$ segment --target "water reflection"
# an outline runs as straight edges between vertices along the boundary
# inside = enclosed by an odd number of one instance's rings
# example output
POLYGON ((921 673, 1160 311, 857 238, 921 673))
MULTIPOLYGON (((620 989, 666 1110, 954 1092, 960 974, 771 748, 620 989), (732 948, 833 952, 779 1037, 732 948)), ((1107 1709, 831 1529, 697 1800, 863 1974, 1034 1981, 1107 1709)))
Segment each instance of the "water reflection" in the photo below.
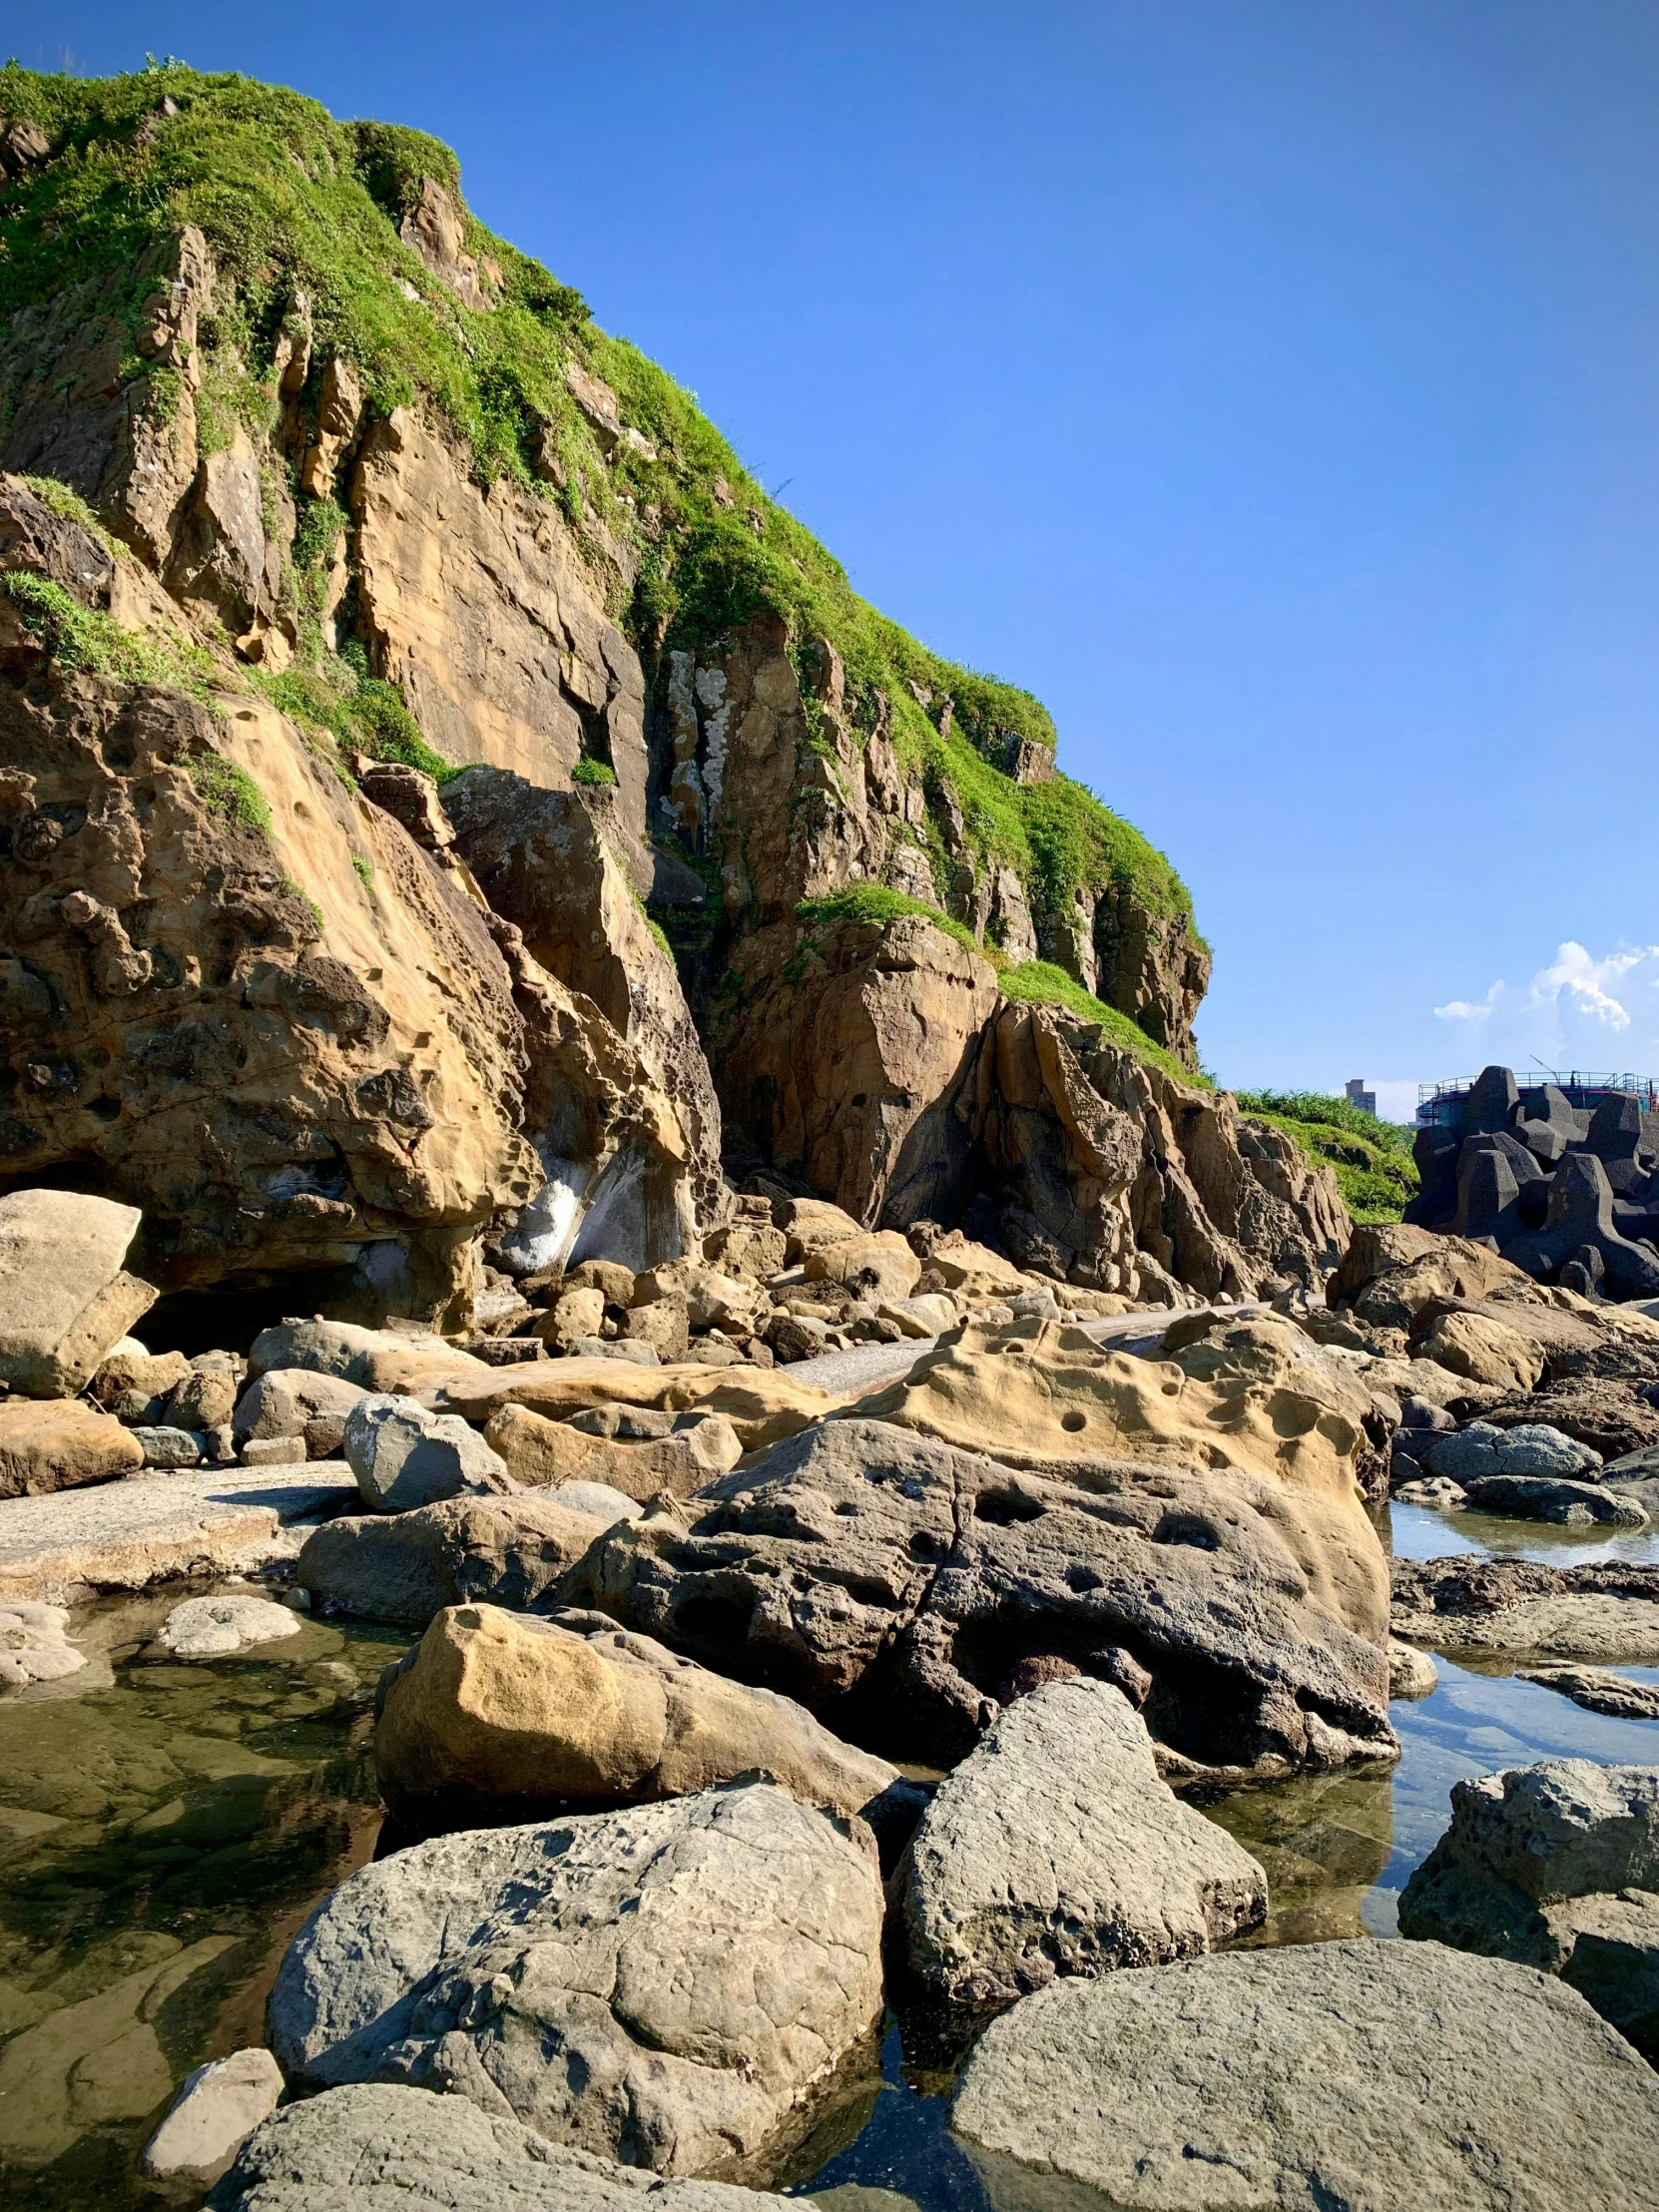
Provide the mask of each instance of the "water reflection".
POLYGON ((204 2059, 263 2038, 263 1998, 283 1949, 315 1898, 368 1856, 378 1821, 365 1700, 383 1663, 403 1648, 404 1637, 306 1624, 298 1635, 252 1658, 190 1663, 148 1658, 149 1639, 179 1592, 162 1599, 111 1601, 78 1612, 72 1631, 96 1657, 80 1676, 0 1700, 0 2198, 9 2209, 91 2207, 117 2212, 156 2201, 136 2180, 135 2157, 182 2074, 204 2059))

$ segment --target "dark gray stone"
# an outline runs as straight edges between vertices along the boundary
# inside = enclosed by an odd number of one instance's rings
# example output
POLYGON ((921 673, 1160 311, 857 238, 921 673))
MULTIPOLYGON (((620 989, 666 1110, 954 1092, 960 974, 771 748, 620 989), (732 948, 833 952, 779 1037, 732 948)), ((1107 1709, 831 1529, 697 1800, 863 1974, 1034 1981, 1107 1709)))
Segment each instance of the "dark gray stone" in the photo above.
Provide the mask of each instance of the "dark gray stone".
POLYGON ((1505 1067, 1490 1064, 1469 1089, 1464 1105, 1462 1131, 1463 1138, 1511 1129, 1517 1116, 1519 1093, 1512 1071, 1505 1067))
POLYGON ((1463 1480, 1466 1502, 1470 1508, 1561 1525, 1602 1524, 1633 1527, 1645 1526, 1649 1518, 1644 1508, 1627 1494, 1611 1490, 1600 1483, 1532 1476, 1490 1475, 1463 1480))

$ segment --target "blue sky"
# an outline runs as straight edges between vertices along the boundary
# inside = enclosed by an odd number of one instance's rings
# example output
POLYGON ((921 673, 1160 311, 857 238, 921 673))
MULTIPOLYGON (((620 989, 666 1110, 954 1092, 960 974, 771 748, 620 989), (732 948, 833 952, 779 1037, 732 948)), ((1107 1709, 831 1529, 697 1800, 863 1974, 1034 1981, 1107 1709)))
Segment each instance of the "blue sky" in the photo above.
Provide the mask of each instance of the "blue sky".
POLYGON ((844 0, 833 12, 731 6, 155 5, 62 0, 51 12, 0 4, 2 41, 27 64, 105 73, 157 52, 290 82, 334 109, 422 125, 458 148, 472 205, 698 392, 757 472, 842 558, 857 588, 940 650, 1029 686, 1055 711, 1065 765, 1164 846, 1189 881, 1217 963, 1198 1036, 1223 1081, 1335 1087, 1351 1074, 1401 1086, 1508 1058, 1659 1073, 1659 925, 1651 889, 1659 756, 1659 11, 1631 0, 1122 0, 1013 9, 844 0))

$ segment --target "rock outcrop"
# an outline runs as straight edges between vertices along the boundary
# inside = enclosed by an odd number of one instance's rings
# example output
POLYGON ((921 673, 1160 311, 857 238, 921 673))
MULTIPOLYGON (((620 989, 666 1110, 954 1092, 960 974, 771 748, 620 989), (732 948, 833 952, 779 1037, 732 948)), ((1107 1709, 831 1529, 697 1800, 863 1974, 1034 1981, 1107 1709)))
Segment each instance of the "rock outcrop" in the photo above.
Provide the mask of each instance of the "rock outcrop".
POLYGON ((1177 1799, 1157 1773, 1147 1728, 1121 1690, 1105 1682, 1076 1677, 1043 1683, 1011 1705, 939 1788, 908 1847, 903 1877, 910 1967, 931 1991, 958 2003, 1003 2007, 1060 1975, 1101 1973, 1200 1953, 1262 1921, 1268 1886, 1262 1869, 1226 1832, 1177 1799))
POLYGON ((388 2078, 468 2097, 490 2114, 510 2113, 547 2140, 670 2175, 729 2173, 777 2145, 781 2130, 800 2124, 880 2018, 881 1888, 868 1832, 839 1826, 771 1785, 760 1784, 560 1823, 471 1833, 414 1846, 351 1876, 312 1915, 279 1968, 268 2012, 272 2046, 290 2084, 311 2089, 388 2078))
POLYGON ((155 1301, 156 1291, 124 1266, 142 1217, 137 1209, 62 1190, 23 1190, 0 1198, 0 1381, 11 1390, 36 1398, 74 1397, 85 1388, 111 1351, 155 1301))
POLYGON ((1473 2212, 1571 2212, 1576 2205, 1648 2202, 1659 2144, 1659 2102, 1643 2060, 1574 1993, 1524 1967, 1419 1943, 1318 1943, 1183 1961, 1157 1971, 1060 1982, 1026 1999, 989 2028, 971 2058, 952 2105, 951 2123, 996 2205, 1045 2212, 1097 2202, 1127 2212, 1230 2212, 1243 2203, 1301 2209, 1345 2204, 1384 2212, 1453 2204, 1473 2212))
POLYGON ((1659 1567, 1612 1560, 1558 1569, 1524 1560, 1457 1556, 1393 1563, 1391 1627, 1399 1638, 1437 1650, 1598 1663, 1659 1664, 1659 1567))
POLYGON ((946 1764, 966 1754, 1015 1688, 1022 1665, 1055 1656, 1126 1689, 1172 1763, 1270 1770, 1396 1756, 1386 1717, 1384 1564, 1350 1478, 1344 1502, 1241 1467, 1211 1475, 1170 1456, 1024 1471, 884 1420, 840 1419, 790 1439, 682 1504, 663 1503, 589 1549, 566 1586, 572 1603, 591 1605, 729 1675, 764 1682, 807 1705, 844 1737, 946 1764))
POLYGON ((499 1497, 459 1496, 404 1512, 332 1518, 307 1537, 295 1563, 295 1577, 318 1611, 423 1628, 445 1607, 476 1599, 533 1612, 555 1607, 563 1577, 609 1524, 607 1515, 577 1509, 547 1492, 499 1497))
POLYGON ((477 1826, 481 1815, 520 1821, 570 1807, 640 1803, 693 1795, 748 1774, 763 1773, 806 1804, 826 1806, 845 1818, 862 1813, 897 1781, 896 1769, 833 1738, 802 1708, 772 1693, 731 1682, 643 1637, 605 1625, 570 1627, 484 1605, 445 1609, 382 1685, 375 1736, 375 1768, 389 1809, 410 1828, 477 1826))

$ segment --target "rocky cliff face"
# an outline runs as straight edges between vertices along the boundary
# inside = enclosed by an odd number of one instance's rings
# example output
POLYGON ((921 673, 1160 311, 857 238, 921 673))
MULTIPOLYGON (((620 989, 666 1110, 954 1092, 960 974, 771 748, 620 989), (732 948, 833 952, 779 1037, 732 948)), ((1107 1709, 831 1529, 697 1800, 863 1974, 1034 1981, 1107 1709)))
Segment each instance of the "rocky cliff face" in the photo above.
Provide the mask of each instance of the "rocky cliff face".
POLYGON ((335 124, 307 103, 182 72, 84 87, 9 71, 5 98, 37 118, 0 201, 12 255, 0 283, 0 464, 17 470, 0 495, 0 724, 6 739, 4 1183, 64 1180, 143 1204, 155 1276, 170 1289, 306 1283, 305 1305, 451 1321, 465 1311, 484 1230, 510 1265, 534 1272, 596 1256, 643 1268, 700 1250, 746 1172, 830 1198, 870 1227, 962 1218, 1075 1283, 1164 1298, 1312 1276, 1334 1265, 1345 1225, 1334 1191, 1212 1094, 1181 1082, 1210 960, 1168 863, 1054 767, 1052 725, 1029 697, 938 661, 874 614, 661 373, 593 328, 580 301, 465 214, 451 156, 413 133, 335 124), (127 213, 101 228, 73 180, 91 167, 127 213))

